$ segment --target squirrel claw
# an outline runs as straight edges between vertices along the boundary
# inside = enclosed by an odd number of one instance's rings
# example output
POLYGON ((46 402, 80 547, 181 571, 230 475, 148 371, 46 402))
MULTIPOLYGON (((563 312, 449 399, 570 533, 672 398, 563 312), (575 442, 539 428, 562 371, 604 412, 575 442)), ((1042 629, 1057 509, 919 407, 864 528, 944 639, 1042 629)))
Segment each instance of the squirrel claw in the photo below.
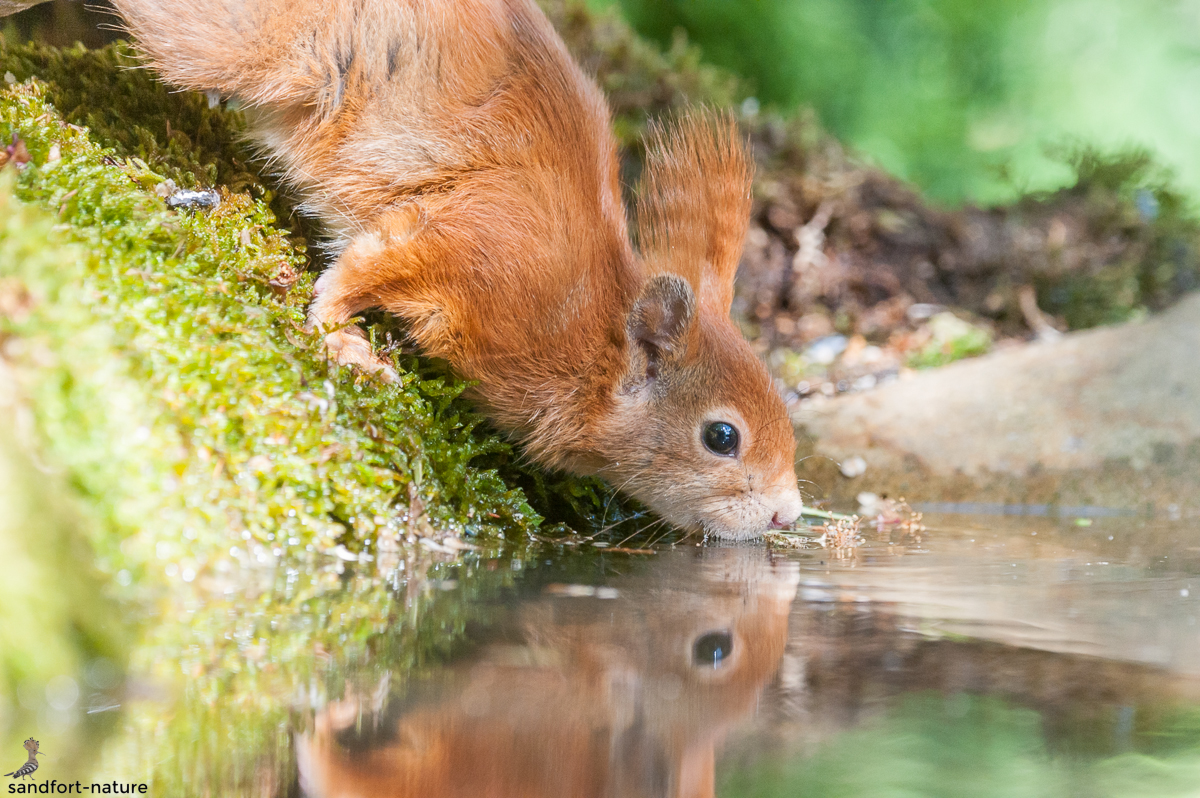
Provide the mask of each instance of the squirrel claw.
POLYGON ((340 365, 356 367, 366 373, 374 375, 386 383, 390 384, 399 382, 399 376, 394 367, 383 358, 375 354, 366 338, 357 330, 344 329, 327 334, 324 339, 324 347, 329 358, 340 365))

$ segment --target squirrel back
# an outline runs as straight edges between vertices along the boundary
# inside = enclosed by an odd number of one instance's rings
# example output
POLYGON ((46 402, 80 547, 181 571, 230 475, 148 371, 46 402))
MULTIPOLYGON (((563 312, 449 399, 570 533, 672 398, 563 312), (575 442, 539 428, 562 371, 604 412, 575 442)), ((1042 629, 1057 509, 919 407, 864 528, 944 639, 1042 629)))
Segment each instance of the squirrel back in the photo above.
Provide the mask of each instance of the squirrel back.
MULTIPOLYGON (((545 172, 549 186, 534 186, 575 202, 601 202, 606 224, 623 234, 625 223, 608 112, 603 97, 569 57, 556 33, 533 3, 522 0, 460 0, 428 3, 411 0, 363 0, 331 3, 324 0, 222 0, 208 5, 172 0, 117 0, 116 5, 146 56, 167 81, 182 87, 237 98, 257 113, 253 132, 292 183, 308 193, 310 206, 334 231, 349 235, 359 232, 364 222, 400 200, 423 195, 481 171, 545 172)), ((497 180, 487 189, 513 189, 497 180)))

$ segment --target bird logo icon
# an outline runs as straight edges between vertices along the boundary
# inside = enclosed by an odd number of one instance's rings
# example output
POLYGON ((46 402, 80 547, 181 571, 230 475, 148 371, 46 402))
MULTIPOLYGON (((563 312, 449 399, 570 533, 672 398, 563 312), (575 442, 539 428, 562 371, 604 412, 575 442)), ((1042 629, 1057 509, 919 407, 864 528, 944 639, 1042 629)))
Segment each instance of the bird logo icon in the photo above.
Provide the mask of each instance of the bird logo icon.
POLYGON ((39 741, 30 738, 25 741, 23 746, 28 753, 28 758, 25 764, 13 772, 3 774, 14 779, 23 778, 31 775, 37 770, 39 765, 36 756, 39 755, 39 741))

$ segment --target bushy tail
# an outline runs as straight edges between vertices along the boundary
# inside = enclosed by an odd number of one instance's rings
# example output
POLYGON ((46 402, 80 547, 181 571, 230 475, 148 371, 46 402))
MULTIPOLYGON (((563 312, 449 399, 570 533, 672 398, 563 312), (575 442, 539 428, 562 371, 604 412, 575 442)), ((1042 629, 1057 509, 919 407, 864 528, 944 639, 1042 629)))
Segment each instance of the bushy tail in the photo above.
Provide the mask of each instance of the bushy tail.
POLYGON ((302 101, 317 88, 317 75, 304 63, 312 52, 311 43, 329 4, 316 0, 117 0, 114 4, 142 53, 166 80, 182 88, 219 93, 224 97, 236 96, 255 104, 283 104, 302 101))

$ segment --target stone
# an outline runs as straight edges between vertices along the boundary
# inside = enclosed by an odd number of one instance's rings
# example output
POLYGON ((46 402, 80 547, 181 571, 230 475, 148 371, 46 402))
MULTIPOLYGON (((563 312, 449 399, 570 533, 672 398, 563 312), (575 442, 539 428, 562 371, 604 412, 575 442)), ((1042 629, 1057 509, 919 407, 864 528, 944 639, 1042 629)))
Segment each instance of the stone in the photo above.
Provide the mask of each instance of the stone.
MULTIPOLYGON (((888 490, 888 475, 919 473, 925 477, 958 476, 985 482, 998 476, 1022 479, 1037 475, 1094 472, 1118 466, 1135 474, 1174 458, 1200 440, 1200 295, 1194 293, 1164 313, 1143 321, 1072 333, 1052 342, 1033 343, 924 372, 871 391, 804 403, 795 415, 803 440, 812 439, 813 453, 840 462, 852 456, 862 456, 881 485, 856 483, 855 490, 888 490)), ((1191 476, 1200 482, 1200 467, 1191 476)))

